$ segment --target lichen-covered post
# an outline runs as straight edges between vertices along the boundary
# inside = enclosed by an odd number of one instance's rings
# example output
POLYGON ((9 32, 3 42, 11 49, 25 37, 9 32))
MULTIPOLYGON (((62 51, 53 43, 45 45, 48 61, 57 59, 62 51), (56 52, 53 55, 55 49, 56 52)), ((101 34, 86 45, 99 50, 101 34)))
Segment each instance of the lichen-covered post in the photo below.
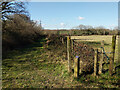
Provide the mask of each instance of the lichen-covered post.
POLYGON ((105 40, 101 41, 101 56, 99 66, 99 72, 97 73, 101 74, 102 72, 102 66, 104 58, 104 54, 102 46, 103 48, 104 46, 104 41, 105 40))
POLYGON ((71 61, 70 54, 71 56, 70 51, 71 53, 70 49, 70 45, 71 39, 70 41, 70 36, 67 36, 67 53, 68 65, 68 72, 69 72, 73 71, 71 69, 71 61))
POLYGON ((112 52, 110 61, 109 70, 109 75, 112 75, 113 73, 114 63, 115 51, 116 39, 116 35, 113 35, 112 38, 112 51, 110 52, 112 52))
POLYGON ((78 78, 79 74, 79 56, 76 56, 74 59, 74 77, 77 78, 78 78))
POLYGON ((95 49, 94 62, 94 76, 96 76, 97 71, 97 67, 98 55, 98 49, 95 49))

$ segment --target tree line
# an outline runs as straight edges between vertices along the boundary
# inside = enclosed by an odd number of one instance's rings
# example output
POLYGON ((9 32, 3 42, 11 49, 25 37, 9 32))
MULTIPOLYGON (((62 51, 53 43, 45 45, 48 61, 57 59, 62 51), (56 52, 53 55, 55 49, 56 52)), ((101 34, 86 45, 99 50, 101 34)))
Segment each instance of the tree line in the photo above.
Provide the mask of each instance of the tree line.
POLYGON ((12 0, 8 2, 8 1, 5 0, 0 3, 0 6, 2 6, 2 15, 1 19, 2 25, 2 45, 3 53, 6 53, 3 51, 9 50, 7 49, 12 49, 16 47, 22 47, 22 46, 30 44, 36 41, 40 36, 40 34, 39 29, 37 25, 34 21, 30 19, 29 13, 26 8, 26 7, 28 3, 26 2, 19 1, 15 0, 12 0))
POLYGON ((106 29, 102 27, 96 28, 94 28, 91 26, 80 25, 72 29, 68 30, 46 30, 42 28, 42 27, 38 25, 38 23, 32 20, 31 19, 26 7, 28 3, 26 2, 19 1, 15 0, 10 0, 8 3, 8 0, 5 0, 0 3, 0 7, 3 9, 1 11, 2 15, 1 19, 2 27, 2 44, 3 52, 9 49, 30 44, 35 42, 37 40, 43 35, 50 35, 54 34, 59 35, 91 35, 108 35, 117 34, 118 32, 118 30, 112 30, 106 29))

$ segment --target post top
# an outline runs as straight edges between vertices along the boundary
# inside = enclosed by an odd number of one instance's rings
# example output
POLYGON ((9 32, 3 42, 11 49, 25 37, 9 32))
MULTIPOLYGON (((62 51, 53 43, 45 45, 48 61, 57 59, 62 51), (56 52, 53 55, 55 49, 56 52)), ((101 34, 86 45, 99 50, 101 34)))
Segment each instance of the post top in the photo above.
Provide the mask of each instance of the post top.
POLYGON ((79 58, 79 56, 76 56, 76 58, 79 58))

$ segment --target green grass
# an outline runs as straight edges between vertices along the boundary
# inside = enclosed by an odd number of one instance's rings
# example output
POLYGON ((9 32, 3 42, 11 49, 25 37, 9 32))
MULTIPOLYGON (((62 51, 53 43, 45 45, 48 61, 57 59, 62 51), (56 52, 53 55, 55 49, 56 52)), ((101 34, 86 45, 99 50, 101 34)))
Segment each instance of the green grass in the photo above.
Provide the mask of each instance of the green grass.
MULTIPOLYGON (((67 69, 68 69, 67 65, 68 61, 66 59, 66 45, 59 45, 55 47, 53 44, 53 46, 51 45, 47 48, 45 48, 45 42, 46 42, 45 38, 42 38, 42 39, 35 43, 24 48, 20 49, 19 48, 12 51, 7 52, 3 59, 2 64, 2 82, 3 88, 72 88, 79 87, 86 88, 84 87, 91 88, 95 87, 97 88, 101 87, 102 88, 117 88, 120 86, 119 81, 120 75, 117 73, 110 77, 109 76, 109 72, 106 72, 102 74, 99 76, 95 77, 91 74, 88 74, 80 76, 79 79, 74 79, 73 73, 69 74, 67 69)), ((91 43, 87 42, 86 43, 90 45, 96 46, 100 45, 100 42, 91 43)), ((117 68, 118 73, 120 71, 120 68, 117 68)), ((108 47, 108 45, 104 45, 107 47, 108 47)))
MULTIPOLYGON (((56 87, 61 87, 63 86, 62 83, 64 80, 64 78, 69 78, 67 70, 63 63, 66 61, 62 61, 61 57, 62 58, 66 58, 62 56, 60 57, 59 58, 59 54, 64 52, 57 52, 59 48, 56 50, 53 49, 53 47, 51 47, 52 49, 50 50, 46 48, 45 49, 44 43, 45 45, 45 38, 34 44, 21 49, 17 49, 12 51, 7 52, 7 56, 4 56, 4 58, 2 64, 2 78, 3 88, 39 88, 44 88, 48 87, 49 88, 56 87), (55 53, 56 51, 56 55, 55 53)), ((68 80, 67 82, 69 82, 68 80)))
MULTIPOLYGON (((79 81, 80 83, 84 83, 87 87, 87 85, 90 87, 94 86, 93 87, 108 88, 116 88, 120 87, 119 80, 120 82, 120 75, 118 75, 118 74, 120 70, 120 66, 116 71, 117 73, 112 76, 109 76, 109 72, 107 71, 105 72, 101 75, 100 76, 98 75, 96 79, 94 76, 90 75, 84 76, 84 75, 82 76, 78 79, 76 80, 79 81)), ((107 54, 108 57, 110 57, 110 54, 106 52, 111 52, 111 47, 110 40, 111 42, 110 36, 107 41, 107 37, 103 36, 102 35, 102 39, 99 35, 98 38, 98 42, 97 40, 95 41, 89 41, 91 40, 87 41, 82 41, 83 38, 83 40, 85 39, 89 39, 93 40, 92 39, 94 40, 93 36, 89 36, 89 38, 86 36, 81 37, 83 36, 79 37, 74 37, 77 38, 82 39, 80 40, 75 40, 81 43, 83 43, 93 48, 99 48, 99 52, 101 49, 100 50, 101 45, 101 41, 103 38, 104 37, 106 41, 105 41, 104 45, 104 49, 107 54), (109 39, 109 43, 108 41, 109 39)), ((118 43, 116 46, 116 53, 115 57, 114 68, 120 65, 120 63, 117 63, 117 49, 118 43)), ((103 67, 104 70, 107 70, 109 68, 109 64, 104 64, 103 67)), ((107 62, 106 60, 105 62, 107 62)))
MULTIPOLYGON (((93 48, 100 48, 101 46, 101 42, 96 42, 84 41, 80 41, 80 42, 89 46, 93 48)), ((104 43, 104 46, 109 46, 109 44, 104 43)))

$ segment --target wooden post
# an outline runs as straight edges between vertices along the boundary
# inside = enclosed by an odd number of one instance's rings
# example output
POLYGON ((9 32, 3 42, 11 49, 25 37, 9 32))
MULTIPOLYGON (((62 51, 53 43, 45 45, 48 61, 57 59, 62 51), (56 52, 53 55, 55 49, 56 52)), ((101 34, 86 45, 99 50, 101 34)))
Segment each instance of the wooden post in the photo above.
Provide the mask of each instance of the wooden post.
POLYGON ((117 43, 118 41, 118 62, 117 62, 119 65, 120 61, 120 30, 119 32, 118 39, 117 43))
POLYGON ((71 56, 70 51, 70 45, 71 39, 70 41, 70 36, 67 36, 67 52, 68 64, 68 72, 69 72, 73 71, 71 69, 71 59, 70 54, 71 56))
POLYGON ((95 53, 94 60, 94 76, 96 76, 97 71, 97 67, 98 55, 98 49, 95 49, 95 53))
POLYGON ((83 63, 81 59, 80 59, 79 63, 80 62, 79 68, 80 70, 79 71, 81 75, 82 72, 82 68, 81 70, 82 63, 83 63))
POLYGON ((79 74, 79 57, 77 55, 74 60, 74 77, 77 78, 78 78, 79 74))
POLYGON ((104 30, 104 34, 105 36, 105 32, 104 30))
POLYGON ((101 43, 101 47, 104 47, 104 40, 102 40, 101 43))
POLYGON ((64 44, 64 37, 62 37, 62 44, 64 44))
POLYGON ((73 39, 71 39, 71 63, 73 69, 74 67, 74 61, 73 48, 73 39))
POLYGON ((74 42, 72 38, 71 40, 71 49, 73 52, 73 46, 74 42))
POLYGON ((116 36, 114 34, 112 37, 112 52, 111 50, 112 53, 110 61, 109 70, 109 74, 112 75, 113 74, 114 62, 115 50, 116 40, 116 36))
POLYGON ((46 48, 48 48, 48 45, 49 41, 47 36, 46 41, 46 48))
MULTIPOLYGON (((101 48, 101 56, 99 66, 99 72, 97 73, 101 74, 102 72, 102 66, 104 58, 104 55, 103 48, 101 48)), ((104 41, 105 40, 101 41, 101 47, 104 47, 104 41)))

